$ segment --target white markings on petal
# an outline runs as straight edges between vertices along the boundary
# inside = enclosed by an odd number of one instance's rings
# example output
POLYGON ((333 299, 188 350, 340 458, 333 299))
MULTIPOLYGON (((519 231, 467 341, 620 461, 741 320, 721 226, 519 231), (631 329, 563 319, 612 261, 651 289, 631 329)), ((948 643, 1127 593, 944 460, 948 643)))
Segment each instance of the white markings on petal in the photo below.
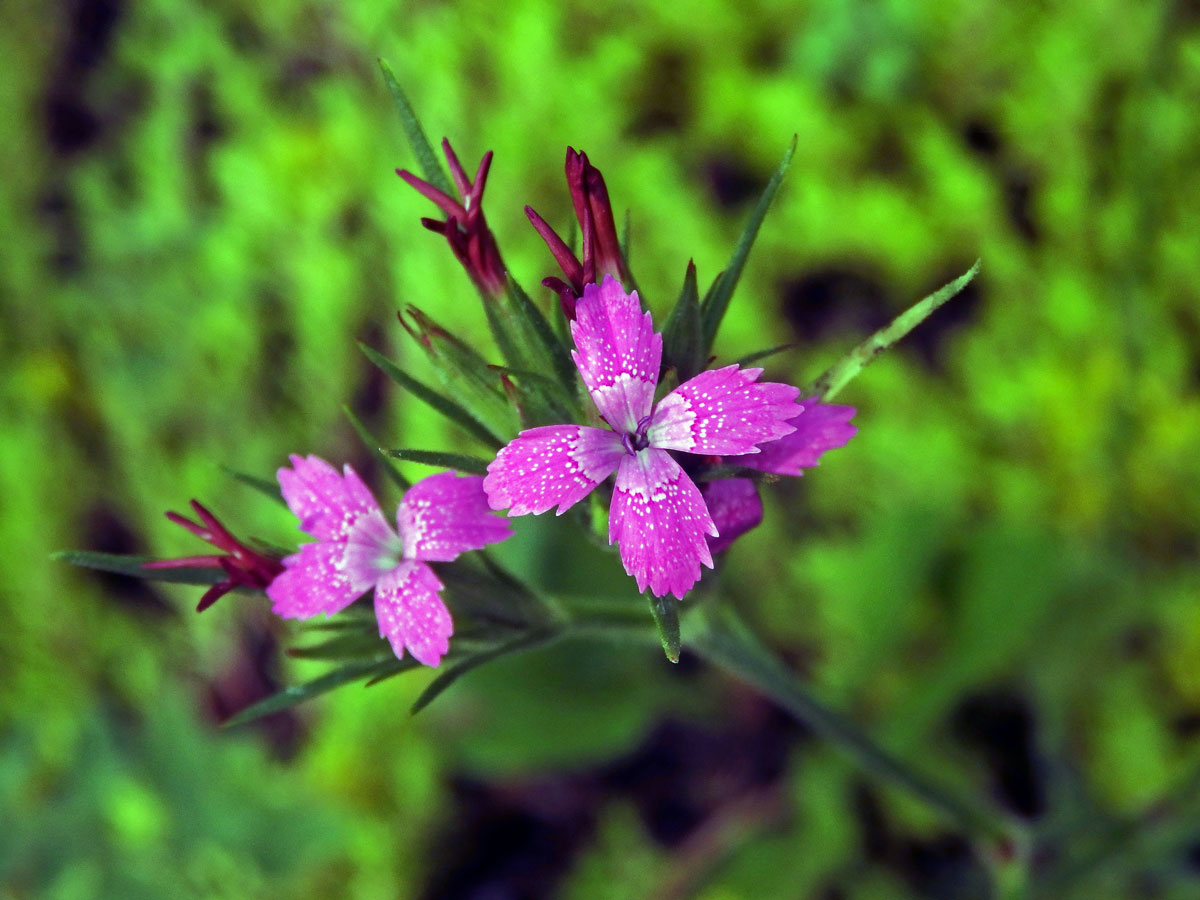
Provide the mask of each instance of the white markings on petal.
POLYGON ((733 365, 720 369, 705 371, 681 385, 662 399, 655 409, 647 433, 651 446, 702 454, 737 455, 757 452, 757 444, 786 435, 794 429, 784 421, 796 415, 802 409, 794 402, 800 391, 795 387, 776 383, 756 383, 762 370, 757 368, 743 369, 733 365))
POLYGON ((650 314, 642 311, 636 291, 626 294, 615 279, 607 275, 601 285, 588 285, 576 306, 576 318, 570 325, 576 349, 572 354, 583 381, 604 419, 617 431, 630 432, 650 412, 661 360, 662 337, 654 331, 650 314))
POLYGON ((697 488, 667 452, 651 448, 621 459, 610 512, 609 533, 610 543, 617 543, 627 572, 634 577, 640 590, 650 589, 657 597, 671 592, 680 599, 700 579, 700 564, 712 568, 712 558, 706 543, 706 535, 716 536, 717 531, 697 488))
POLYGON ((439 595, 443 585, 426 562, 406 560, 379 580, 375 594, 375 609, 381 636, 388 639, 397 657, 402 658, 406 647, 422 664, 436 667, 449 648, 449 639, 453 632, 453 625, 449 612, 439 595))
POLYGON ((625 452, 620 436, 611 431, 584 426, 564 425, 540 427, 524 431, 501 450, 489 466, 483 485, 492 509, 509 509, 509 515, 539 514, 557 505, 559 515, 591 492, 599 483, 616 469, 625 452))
POLYGON ((367 589, 356 589, 346 574, 344 566, 344 542, 331 541, 302 545, 297 553, 283 559, 284 571, 273 580, 266 590, 275 613, 286 618, 306 619, 319 613, 334 614, 349 605, 367 589))
POLYGON ((397 511, 397 524, 403 543, 404 558, 449 562, 462 553, 504 540, 513 534, 506 520, 493 515, 483 485, 484 479, 479 476, 458 476, 453 472, 442 472, 418 481, 406 494, 397 511))

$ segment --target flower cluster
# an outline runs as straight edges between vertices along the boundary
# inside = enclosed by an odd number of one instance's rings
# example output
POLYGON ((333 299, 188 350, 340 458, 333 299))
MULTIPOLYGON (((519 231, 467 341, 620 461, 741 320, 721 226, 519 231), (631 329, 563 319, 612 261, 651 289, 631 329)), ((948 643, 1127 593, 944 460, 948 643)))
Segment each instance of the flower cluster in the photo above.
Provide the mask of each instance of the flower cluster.
MULTIPOLYGON (((748 477, 721 477, 714 470, 731 465, 778 475, 799 475, 829 449, 844 445, 855 433, 852 407, 827 405, 789 385, 759 380, 763 370, 732 365, 700 371, 657 398, 661 377, 673 364, 664 358, 664 340, 645 311, 617 237, 614 217, 603 177, 583 153, 567 149, 566 175, 582 237, 581 260, 536 211, 525 211, 565 275, 542 281, 559 294, 573 348, 558 347, 559 377, 570 377, 570 360, 593 406, 585 419, 525 428, 506 442, 486 465, 486 477, 445 471, 418 482, 404 493, 392 528, 371 492, 348 464, 340 472, 317 456, 296 457, 277 473, 282 494, 302 530, 316 539, 281 560, 252 551, 223 529, 202 506, 194 504, 205 526, 173 518, 229 554, 154 563, 158 567, 189 565, 219 566, 227 576, 204 596, 201 609, 234 586, 264 589, 276 614, 296 619, 338 613, 372 590, 377 629, 400 658, 406 651, 423 664, 436 667, 448 651, 454 623, 440 595, 444 585, 430 563, 448 563, 464 553, 506 540, 513 532, 498 511, 514 516, 567 511, 613 477, 607 535, 640 591, 682 599, 720 552, 763 519, 757 484, 748 477)), ((460 200, 406 170, 397 174, 440 208, 446 220, 422 219, 424 226, 445 236, 454 254, 487 301, 501 307, 512 294, 500 251, 483 215, 482 196, 493 154, 486 153, 472 181, 447 141, 442 145, 460 200)))

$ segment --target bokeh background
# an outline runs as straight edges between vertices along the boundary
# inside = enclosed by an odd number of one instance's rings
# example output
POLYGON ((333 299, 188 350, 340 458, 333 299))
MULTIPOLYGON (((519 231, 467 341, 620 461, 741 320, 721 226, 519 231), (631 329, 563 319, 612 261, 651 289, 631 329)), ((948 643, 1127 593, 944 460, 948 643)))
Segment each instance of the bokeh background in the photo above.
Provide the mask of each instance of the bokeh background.
MULTIPOLYGON (((219 720, 272 690, 322 671, 282 655, 300 636, 251 597, 232 596, 197 617, 197 593, 74 570, 48 557, 62 547, 184 556, 202 546, 161 517, 197 496, 239 531, 283 543, 300 538, 285 510, 228 478, 223 465, 269 477, 289 452, 313 452, 375 472, 339 407, 346 402, 394 445, 458 449, 459 437, 381 378, 354 345, 363 339, 424 371, 394 316, 412 301, 486 348, 479 302, 442 240, 417 225, 433 208, 392 173, 414 165, 374 60, 388 58, 435 139, 449 135, 467 164, 496 151, 485 208, 510 268, 548 309, 552 260, 521 212, 527 202, 564 230, 571 213, 561 169, 565 145, 586 149, 632 222, 632 267, 660 322, 692 257, 705 285, 725 263, 755 198, 795 132, 797 157, 762 232, 716 349, 725 360, 792 339, 803 348, 772 360, 773 377, 801 383, 869 331, 982 256, 984 275, 838 398, 857 406, 860 435, 807 476, 770 489, 765 526, 734 547, 714 581, 824 699, 844 709, 894 751, 1023 817, 1042 837, 1038 873, 1092 852, 1096 861, 1055 896, 1179 898, 1200 896, 1200 595, 1197 578, 1200 507, 1200 116, 1200 9, 1195 2, 714 2, 300 0, 67 0, 4 6, 2 62, 0 568, 0 897, 860 898, 989 896, 983 866, 961 833, 912 801, 878 788, 764 699, 689 658, 672 668, 656 649, 577 643, 481 668, 414 719, 406 710, 430 677, 417 672, 368 690, 353 686, 255 727, 221 731, 219 720)), ((534 522, 514 563, 571 581, 572 553, 542 553, 548 530, 534 522)))

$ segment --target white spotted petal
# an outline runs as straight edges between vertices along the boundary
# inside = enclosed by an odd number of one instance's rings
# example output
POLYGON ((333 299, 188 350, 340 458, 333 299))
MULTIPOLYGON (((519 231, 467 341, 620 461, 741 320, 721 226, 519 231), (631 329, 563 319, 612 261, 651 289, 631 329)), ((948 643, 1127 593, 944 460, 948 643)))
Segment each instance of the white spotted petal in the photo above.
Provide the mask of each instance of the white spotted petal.
POLYGON ((647 432, 651 446, 700 454, 737 455, 757 453, 757 444, 779 438, 795 430, 786 420, 799 414, 803 408, 794 402, 800 391, 793 386, 771 382, 761 383, 756 381, 762 370, 757 368, 741 369, 735 364, 720 369, 704 371, 663 397, 654 410, 647 432))
POLYGON ((623 458, 619 467, 610 511, 609 540, 618 544, 622 561, 628 573, 635 578, 640 591, 650 590, 658 597, 670 592, 680 599, 699 579, 701 565, 712 568, 713 562, 706 540, 707 536, 717 536, 717 531, 698 489, 671 456, 663 450, 649 448, 623 458))
POLYGON ((396 656, 402 658, 407 647, 417 661, 435 668, 449 649, 449 639, 453 632, 453 623, 449 612, 439 595, 443 585, 428 564, 417 560, 404 560, 401 564, 380 578, 375 590, 375 609, 381 636, 388 639, 396 656))
POLYGON ((613 431, 585 426, 562 425, 540 427, 524 431, 501 450, 489 466, 483 485, 492 509, 509 509, 509 515, 539 514, 555 506, 560 515, 588 494, 615 470, 626 453, 621 437, 613 431))
POLYGON ((642 311, 636 291, 626 294, 616 280, 608 275, 601 285, 588 285, 576 306, 576 318, 571 324, 571 331, 576 347, 572 354, 583 381, 604 420, 616 431, 633 431, 651 411, 661 361, 662 336, 654 332, 650 313, 642 311))

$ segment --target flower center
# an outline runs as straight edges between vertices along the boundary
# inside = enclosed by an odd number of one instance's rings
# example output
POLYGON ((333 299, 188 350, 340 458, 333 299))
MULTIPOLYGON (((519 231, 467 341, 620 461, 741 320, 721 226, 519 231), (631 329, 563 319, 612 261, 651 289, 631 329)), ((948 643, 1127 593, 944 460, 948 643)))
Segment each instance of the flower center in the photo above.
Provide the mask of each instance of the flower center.
POLYGON ((638 424, 636 431, 632 433, 627 433, 622 436, 623 445, 629 455, 635 455, 636 453, 649 447, 650 443, 647 432, 651 416, 645 416, 638 424))

